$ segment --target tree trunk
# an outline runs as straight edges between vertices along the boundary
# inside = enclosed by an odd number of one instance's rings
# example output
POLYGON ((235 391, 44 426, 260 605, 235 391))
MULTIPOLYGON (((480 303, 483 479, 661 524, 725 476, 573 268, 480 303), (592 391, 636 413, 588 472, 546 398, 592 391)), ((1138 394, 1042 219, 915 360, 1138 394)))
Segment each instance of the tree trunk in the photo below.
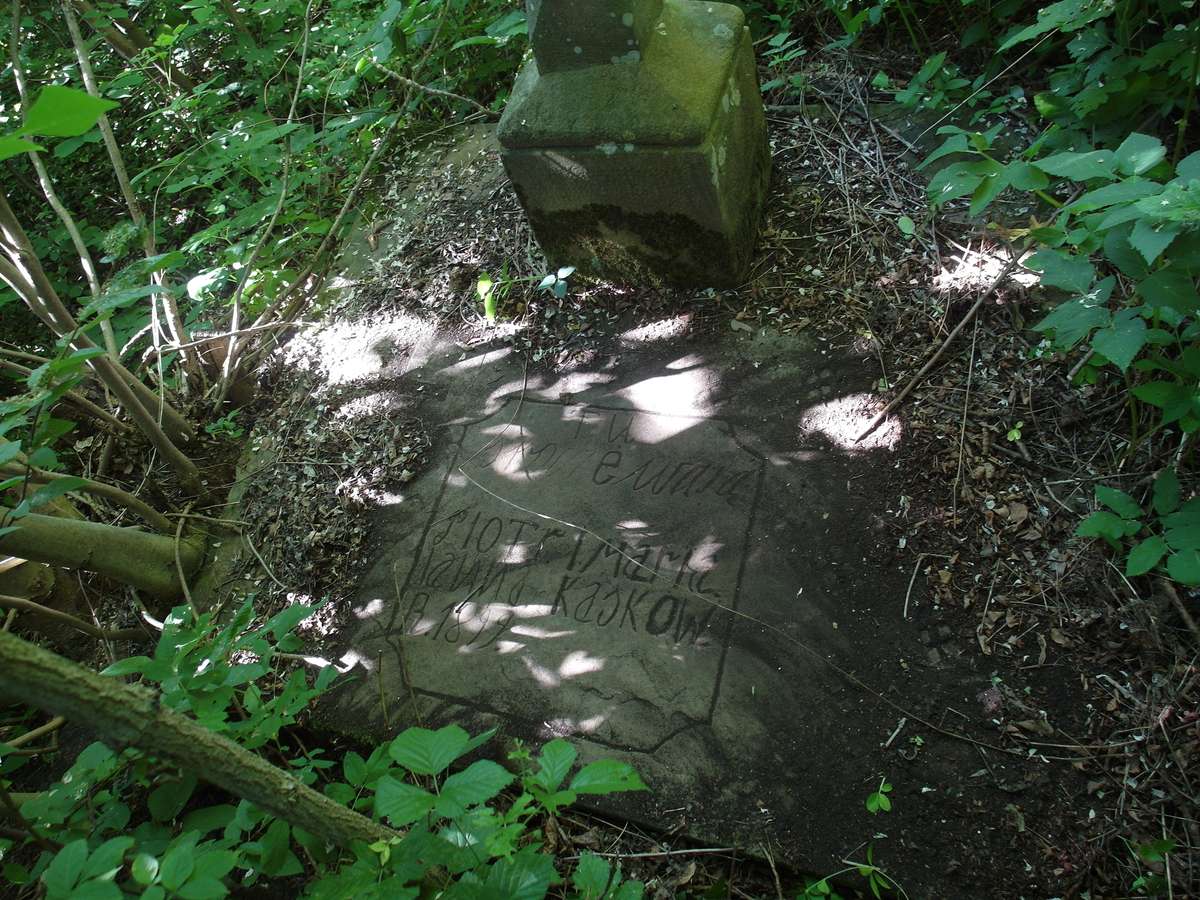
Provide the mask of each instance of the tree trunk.
MULTIPOLYGON (((96 32, 124 59, 132 60, 143 50, 150 48, 153 43, 150 37, 129 18, 119 18, 107 16, 97 10, 86 0, 71 0, 74 6, 96 32)), ((162 78, 168 88, 179 88, 188 92, 194 89, 196 83, 176 67, 163 68, 156 62, 152 65, 158 77, 162 78)))
MULTIPOLYGON (((136 529, 35 514, 28 514, 10 523, 18 526, 16 530, 0 537, 0 553, 65 568, 94 572, 134 586, 163 599, 176 599, 182 594, 173 538, 136 529)), ((179 557, 185 576, 195 572, 202 560, 203 552, 200 542, 190 539, 179 542, 179 557)), ((8 524, 9 509, 0 506, 0 521, 8 524)))
POLYGON ((0 694, 54 713, 95 731, 110 747, 132 745, 256 805, 286 821, 336 845, 349 848, 356 841, 370 843, 400 837, 395 832, 303 785, 297 778, 223 736, 209 730, 174 710, 161 706, 151 691, 98 675, 13 635, 0 632, 0 694))

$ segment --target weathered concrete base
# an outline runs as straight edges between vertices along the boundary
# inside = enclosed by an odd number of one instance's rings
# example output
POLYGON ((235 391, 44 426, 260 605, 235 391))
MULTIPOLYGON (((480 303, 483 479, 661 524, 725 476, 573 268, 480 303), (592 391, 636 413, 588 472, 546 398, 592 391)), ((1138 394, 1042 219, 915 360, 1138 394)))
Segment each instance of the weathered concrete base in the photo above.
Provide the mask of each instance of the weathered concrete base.
POLYGON ((573 265, 591 274, 634 283, 654 276, 676 284, 723 287, 741 282, 750 261, 770 169, 770 158, 752 47, 741 11, 731 5, 668 0, 639 60, 543 73, 534 59, 522 69, 498 131, 504 165, 529 216, 536 236, 552 265, 573 265))

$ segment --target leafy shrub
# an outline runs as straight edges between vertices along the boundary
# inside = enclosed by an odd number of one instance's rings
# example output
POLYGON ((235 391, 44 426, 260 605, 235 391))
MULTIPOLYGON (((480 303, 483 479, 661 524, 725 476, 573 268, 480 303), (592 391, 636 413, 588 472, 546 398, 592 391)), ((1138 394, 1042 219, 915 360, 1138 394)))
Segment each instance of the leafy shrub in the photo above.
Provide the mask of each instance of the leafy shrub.
MULTIPOLYGON (((105 671, 114 676, 137 674, 159 689, 160 702, 253 749, 279 756, 296 777, 347 807, 397 828, 397 838, 344 852, 244 801, 234 803, 199 789, 195 773, 175 770, 132 748, 114 749, 97 742, 84 749, 60 781, 23 802, 20 812, 36 833, 23 842, 0 838, 3 879, 15 887, 39 882, 48 900, 127 898, 210 900, 266 880, 305 875, 305 895, 314 898, 413 898, 432 888, 445 897, 541 897, 559 880, 552 857, 543 852, 536 821, 586 796, 647 789, 630 765, 608 759, 588 763, 569 779, 577 751, 564 740, 550 741, 536 756, 522 746, 509 755, 516 772, 483 758, 452 774, 450 766, 488 743, 495 730, 473 737, 455 724, 436 730, 411 727, 364 756, 352 751, 337 761, 290 738, 289 730, 310 704, 331 686, 337 670, 326 666, 312 681, 302 668, 282 678, 276 653, 301 649, 293 628, 314 610, 306 606, 291 606, 262 625, 255 625, 249 600, 225 626, 180 607, 170 614, 153 654, 120 660, 105 671)), ((637 900, 643 886, 595 854, 583 854, 570 877, 577 898, 637 900)), ((0 745, 0 788, 9 789, 14 774, 29 761, 0 745)))

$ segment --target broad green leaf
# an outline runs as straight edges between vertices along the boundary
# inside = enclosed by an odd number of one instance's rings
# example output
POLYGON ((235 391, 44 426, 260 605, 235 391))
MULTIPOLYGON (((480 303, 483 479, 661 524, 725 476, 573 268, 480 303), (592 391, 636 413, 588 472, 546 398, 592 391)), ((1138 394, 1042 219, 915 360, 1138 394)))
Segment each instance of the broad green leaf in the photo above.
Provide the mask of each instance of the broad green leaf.
POLYGON ((220 879, 225 877, 236 865, 238 861, 238 855, 233 851, 210 847, 203 848, 196 859, 194 869, 191 879, 205 878, 220 879))
POLYGON ((1194 392, 1186 386, 1176 382, 1156 381, 1133 386, 1132 392, 1135 397, 1162 410, 1163 424, 1171 424, 1190 412, 1194 402, 1194 392))
POLYGON ((131 874, 138 883, 144 885, 150 885, 156 880, 159 869, 159 860, 149 853, 139 853, 134 859, 131 865, 131 874))
POLYGON ((343 757, 342 763, 344 776, 349 783, 357 787, 361 787, 367 779, 367 766, 362 756, 353 751, 349 751, 343 757))
POLYGON ((1107 150, 1094 150, 1085 152, 1068 152, 1060 153, 1032 162, 1034 166, 1048 174, 1081 182, 1099 178, 1111 179, 1114 173, 1115 163, 1114 153, 1107 150))
POLYGON ((528 847, 522 849, 509 860, 499 859, 489 867, 484 885, 489 890, 483 896, 501 898, 508 900, 542 900, 556 879, 553 857, 528 847))
POLYGON ((580 794, 603 794, 648 789, 636 771, 629 764, 614 760, 601 760, 586 765, 572 780, 567 790, 580 794))
POLYGON ((71 892, 70 900, 123 900, 124 895, 111 880, 95 879, 78 884, 71 892))
POLYGON ((1149 266, 1153 263, 1180 233, 1180 226, 1161 224, 1156 225, 1145 218, 1138 218, 1128 239, 1131 246, 1135 248, 1145 259, 1149 266))
POLYGON ((23 138, 12 135, 2 135, 0 139, 0 161, 23 154, 36 151, 44 151, 45 147, 23 138))
POLYGON ((47 85, 25 114, 25 120, 21 132, 50 137, 73 137, 88 132, 105 112, 118 106, 116 102, 93 97, 86 92, 59 85, 47 85))
POLYGON ((1150 272, 1143 256, 1130 245, 1128 238, 1133 226, 1127 226, 1111 229, 1104 236, 1103 249, 1105 257, 1119 269, 1121 273, 1130 278, 1139 281, 1149 276, 1150 272))
POLYGON ((1090 289, 1095 277, 1095 268, 1086 256, 1069 254, 1059 250, 1042 250, 1031 256, 1027 264, 1033 270, 1042 272, 1041 284, 1073 293, 1084 294, 1090 289))
POLYGON ((969 210, 969 215, 976 216, 981 214, 993 200, 1003 192, 1010 184, 1010 173, 1008 168, 992 160, 985 160, 976 164, 981 180, 972 194, 972 198, 969 210))
POLYGON ((602 858, 593 853, 584 851, 581 855, 575 870, 572 874, 572 883, 581 896, 582 900, 602 900, 608 890, 611 874, 611 866, 602 858))
POLYGON ((939 159, 950 154, 970 152, 965 132, 952 135, 942 143, 943 144, 929 154, 917 167, 918 172, 939 159))
POLYGON ((199 833, 189 832, 175 840, 162 857, 159 869, 159 877, 163 886, 168 890, 177 891, 190 876, 194 867, 194 849, 199 837, 199 833))
POLYGON ((75 476, 66 476, 52 480, 48 483, 37 488, 30 498, 30 508, 33 509, 45 504, 65 494, 76 490, 87 483, 86 479, 75 476))
POLYGON ((383 776, 379 780, 375 796, 375 812, 378 817, 387 818, 394 826, 399 827, 416 822, 432 810, 437 798, 432 794, 422 789, 400 781, 390 776, 383 776))
POLYGON ((914 221, 908 216, 902 215, 897 220, 897 227, 900 232, 907 236, 914 235, 916 227, 914 221))
POLYGON ((1195 550, 1200 550, 1200 524, 1191 524, 1168 529, 1165 533, 1166 542, 1172 551, 1195 550))
POLYGON ((1033 327, 1038 331, 1053 331, 1058 345, 1068 348, 1073 346, 1095 329, 1109 324, 1112 316, 1105 307, 1092 305, 1080 299, 1063 302, 1033 327))
POLYGON ((1180 501, 1180 484, 1174 468, 1168 467, 1160 471, 1155 479, 1153 487, 1153 506, 1156 513, 1162 516, 1172 513, 1178 509, 1180 501))
POLYGON ((82 873, 83 878, 107 877, 123 865, 123 858, 126 851, 135 844, 135 839, 127 836, 110 838, 92 852, 82 873))
POLYGON ((462 771, 449 776, 442 785, 435 808, 439 815, 450 818, 462 815, 468 807, 486 802, 494 797, 513 780, 514 776, 497 763, 490 760, 478 760, 462 771))
POLYGON ((178 894, 179 900, 218 900, 227 896, 229 892, 222 882, 212 877, 193 877, 179 889, 178 894))
POLYGON ((1131 202, 1161 193, 1164 186, 1156 182, 1135 177, 1131 177, 1087 192, 1063 209, 1079 213, 1105 208, 1121 203, 1131 202))
POLYGON ((1141 529, 1141 522, 1131 522, 1105 510, 1101 510, 1091 514, 1080 523, 1076 530, 1075 535, 1083 537, 1101 537, 1114 543, 1118 542, 1125 537, 1135 534, 1141 529))
POLYGON ((183 772, 179 778, 172 778, 155 788, 150 794, 147 800, 148 809, 156 821, 170 821, 179 814, 193 793, 197 782, 195 774, 183 772))
POLYGON ((1115 317, 1111 325, 1096 332, 1092 337, 1092 347, 1107 358, 1123 372, 1127 369, 1137 355, 1146 344, 1146 326, 1144 320, 1131 310, 1124 310, 1115 317))
POLYGON ((411 726, 394 739, 388 749, 393 760, 416 774, 431 775, 439 774, 467 750, 470 740, 467 732, 457 725, 448 725, 436 731, 411 726))
POLYGON ((1142 575, 1152 570, 1168 551, 1167 543, 1162 537, 1155 535, 1135 545, 1130 552, 1126 562, 1125 573, 1128 578, 1142 575))
POLYGON ((68 898, 82 873, 88 857, 87 841, 83 838, 67 844, 56 854, 43 874, 42 879, 51 898, 68 898))
POLYGON ((1039 10, 1037 20, 1034 24, 1018 30, 1006 38, 997 49, 1002 52, 1019 43, 1038 37, 1047 32, 1056 30, 1073 31, 1084 27, 1099 19, 1111 14, 1111 8, 1095 0, 1061 0, 1039 10))
POLYGON ((561 786, 577 757, 577 750, 568 742, 561 739, 554 739, 543 747, 538 757, 539 769, 533 780, 546 791, 555 791, 561 786))
POLYGON ((1136 132, 1131 132, 1116 150, 1115 157, 1118 169, 1124 175, 1140 175, 1152 168, 1165 158, 1166 150, 1161 141, 1154 137, 1136 132))
POLYGON ((1104 485, 1098 485, 1095 490, 1096 501, 1103 505, 1124 518, 1129 519, 1135 519, 1140 517, 1143 511, 1137 502, 1126 492, 1104 485))
POLYGON ((1154 307, 1168 307, 1186 315, 1192 314, 1200 307, 1200 303, 1193 280, 1185 273, 1172 267, 1168 267, 1159 270, 1136 285, 1136 289, 1148 305, 1154 307))
POLYGON ((1196 151, 1180 160, 1176 167, 1176 177, 1187 180, 1200 179, 1200 151, 1196 151))
POLYGON ((1185 585, 1200 585, 1200 550, 1184 550, 1170 555, 1167 560, 1167 571, 1171 578, 1185 585))
POLYGON ((953 163, 938 171, 932 178, 926 190, 933 203, 937 206, 971 193, 975 190, 982 180, 982 176, 975 169, 977 163, 953 163))

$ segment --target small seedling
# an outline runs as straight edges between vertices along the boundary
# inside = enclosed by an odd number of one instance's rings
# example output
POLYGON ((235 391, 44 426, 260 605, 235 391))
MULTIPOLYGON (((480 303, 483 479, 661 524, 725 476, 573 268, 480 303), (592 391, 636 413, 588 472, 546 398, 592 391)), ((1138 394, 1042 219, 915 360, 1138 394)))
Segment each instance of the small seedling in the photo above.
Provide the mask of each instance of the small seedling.
POLYGON ((867 810, 873 814, 877 814, 880 812, 889 812, 893 806, 887 794, 893 791, 893 786, 883 777, 877 790, 868 796, 865 803, 867 810))
POLYGON ((1024 421, 1018 421, 1015 425, 1009 428, 1006 434, 1006 437, 1009 442, 1016 442, 1021 440, 1024 421))

